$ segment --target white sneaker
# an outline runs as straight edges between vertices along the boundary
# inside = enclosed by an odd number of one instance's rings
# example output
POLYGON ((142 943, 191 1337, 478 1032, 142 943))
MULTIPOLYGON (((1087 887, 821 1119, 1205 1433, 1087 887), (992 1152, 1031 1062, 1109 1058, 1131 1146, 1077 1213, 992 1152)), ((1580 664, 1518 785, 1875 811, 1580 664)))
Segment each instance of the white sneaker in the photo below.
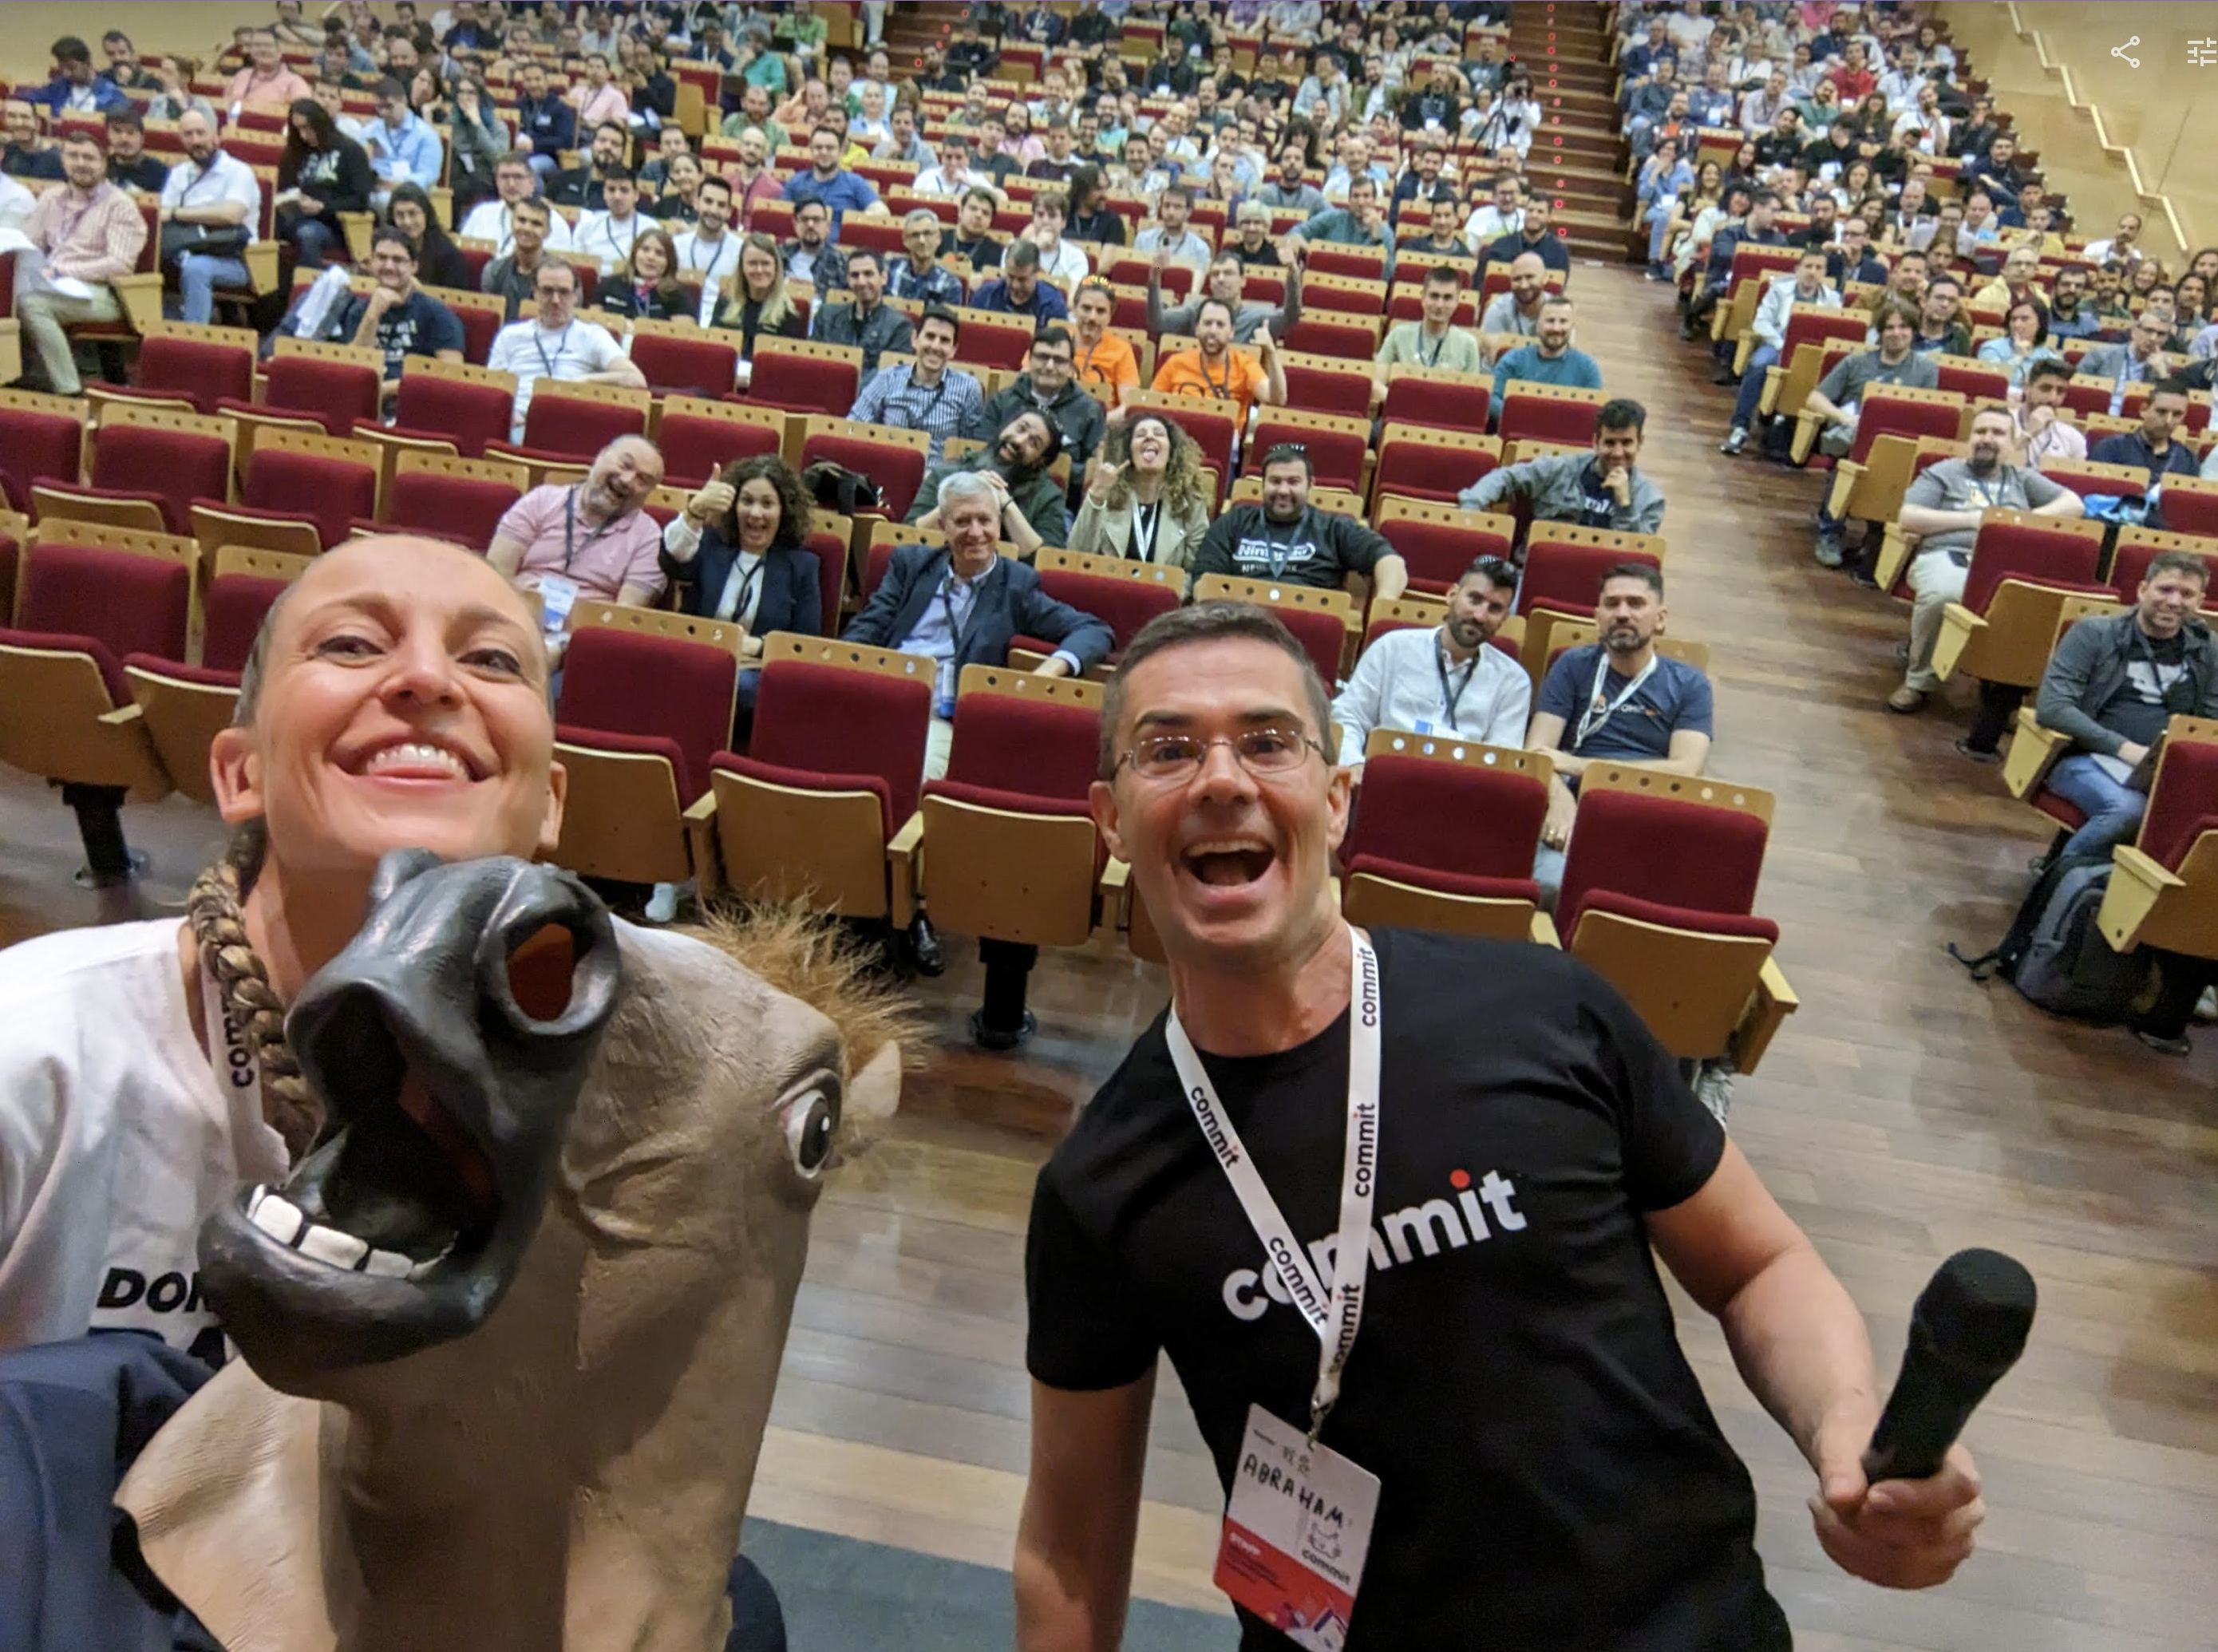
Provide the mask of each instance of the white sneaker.
POLYGON ((676 918, 681 896, 690 889, 691 885, 663 882, 656 884, 653 894, 646 905, 643 914, 647 922, 657 925, 667 925, 676 918))
POLYGON ((2192 1012, 2194 1018, 2203 1021, 2218 1021, 2218 986, 2207 990, 2199 1000, 2192 1012))
POLYGON ((1694 1095, 1722 1125, 1726 1125, 1732 1094, 1732 1079, 1735 1070, 1728 1058, 1697 1061, 1692 1086, 1694 1095))

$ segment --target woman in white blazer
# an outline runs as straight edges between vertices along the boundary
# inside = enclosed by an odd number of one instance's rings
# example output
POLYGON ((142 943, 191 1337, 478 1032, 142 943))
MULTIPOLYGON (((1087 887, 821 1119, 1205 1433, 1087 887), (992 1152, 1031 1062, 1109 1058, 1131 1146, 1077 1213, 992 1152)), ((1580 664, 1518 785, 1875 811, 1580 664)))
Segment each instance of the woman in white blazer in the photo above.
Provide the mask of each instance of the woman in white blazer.
POLYGON ((1146 410, 1112 422, 1069 539, 1069 549, 1097 554, 1187 567, 1210 527, 1212 489, 1197 445, 1177 424, 1159 413, 1146 410))

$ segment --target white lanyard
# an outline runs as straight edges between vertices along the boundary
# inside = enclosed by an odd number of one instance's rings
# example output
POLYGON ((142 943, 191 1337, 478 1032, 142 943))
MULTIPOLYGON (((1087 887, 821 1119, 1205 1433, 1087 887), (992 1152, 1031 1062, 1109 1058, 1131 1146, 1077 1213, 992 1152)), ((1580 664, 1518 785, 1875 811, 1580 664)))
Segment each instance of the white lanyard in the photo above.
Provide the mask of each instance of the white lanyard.
POLYGON ((1604 648, 1597 662, 1597 669, 1587 707, 1580 718, 1573 748, 1583 746, 1593 733, 1598 732, 1617 711, 1624 708, 1654 672, 1660 657, 1653 652, 1645 665, 1614 699, 1605 701, 1603 691, 1610 664, 1608 652, 1604 648))
POLYGON ((237 1021, 226 1005, 223 993, 211 968, 204 960, 201 966, 202 1011, 212 1067, 226 1096, 251 1102, 253 1117, 266 1117, 259 1061, 244 1038, 237 1021))
POLYGON ((736 620, 743 625, 752 625, 759 582, 765 566, 765 557, 753 557, 752 566, 747 566, 748 554, 743 552, 737 554, 718 602, 716 618, 724 621, 736 620))
POLYGON ((1360 1327, 1368 1271, 1371 1221, 1377 1179, 1381 1055, 1379 978, 1376 953, 1361 931, 1349 925, 1354 971, 1350 1023, 1348 1115, 1340 1221, 1334 1253, 1335 1284, 1329 1294, 1252 1162, 1173 1005, 1166 1018, 1166 1041, 1195 1119, 1291 1299, 1320 1340, 1319 1371, 1312 1395, 1310 1437, 1313 1443, 1339 1395, 1341 1377, 1360 1327))

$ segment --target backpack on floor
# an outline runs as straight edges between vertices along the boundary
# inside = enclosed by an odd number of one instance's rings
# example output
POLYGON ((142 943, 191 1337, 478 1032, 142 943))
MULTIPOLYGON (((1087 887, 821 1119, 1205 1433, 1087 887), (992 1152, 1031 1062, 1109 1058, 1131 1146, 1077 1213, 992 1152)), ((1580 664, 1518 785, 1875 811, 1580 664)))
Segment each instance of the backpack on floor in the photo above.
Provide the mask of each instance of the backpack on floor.
POLYGON ((2056 856, 2037 877, 2000 944, 1982 956, 1967 958, 1952 944, 1949 952, 1982 982, 2002 974, 2031 1003, 2052 1013, 2103 1023, 2124 1020, 2147 986, 2150 966, 2146 950, 2122 954, 2110 948, 2096 922, 2113 867, 2109 851, 2098 854, 2056 856))

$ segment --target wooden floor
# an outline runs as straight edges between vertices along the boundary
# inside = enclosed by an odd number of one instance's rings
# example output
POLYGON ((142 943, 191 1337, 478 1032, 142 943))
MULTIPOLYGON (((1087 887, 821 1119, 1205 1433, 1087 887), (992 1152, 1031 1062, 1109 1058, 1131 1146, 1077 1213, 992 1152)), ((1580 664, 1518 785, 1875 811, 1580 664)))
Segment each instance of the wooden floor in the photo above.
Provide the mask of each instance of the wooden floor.
MULTIPOLYGON (((2046 832, 1948 746, 1962 708, 1905 721, 1882 710, 1905 612, 1816 567, 1807 550, 1816 480, 1716 455, 1728 400, 1670 329, 1666 293, 1624 269, 1580 269, 1581 343, 1602 360, 1608 384, 1651 408, 1645 463, 1670 498, 1671 629, 1714 645, 1719 775, 1775 790, 1781 801, 1759 908, 1781 923, 1781 959, 1804 1004, 1734 1102, 1734 1134, 1864 1307, 1890 1372, 1911 1300, 1940 1258, 1970 1243, 2011 1250, 2039 1276, 2043 1305, 2030 1352, 1972 1426, 1992 1507, 1981 1553, 1948 1588, 1918 1597, 1881 1594, 1833 1571, 1810 1536, 1807 1470, 1738 1383, 1715 1326, 1680 1300, 1687 1346, 1761 1490, 1763 1552, 1806 1649, 2127 1652, 2218 1646, 2218 1027, 2185 1062, 2150 1055, 2125 1035, 2049 1020, 2002 987, 1976 987, 1942 950, 1949 939, 1986 944, 2004 925, 2046 832)), ((1033 1170, 1163 997, 1162 977, 1103 945, 1047 959, 1034 979, 1041 1036, 1019 1056, 983 1056, 963 1037, 979 972, 951 937, 957 963, 926 993, 940 1048, 882 1138, 822 1203, 753 1511, 764 1517, 1006 1566, 1025 1463, 1021 1241, 1033 1170)), ((1166 1384, 1150 1461, 1139 1589, 1164 1601, 1210 1606, 1216 1484, 1175 1385, 1166 1384)), ((41 787, 0 779, 0 939, 111 915, 66 884, 77 853, 67 817, 41 787)), ((175 802, 130 812, 133 840, 154 856, 139 909, 175 901, 219 836, 211 816, 175 802)))

